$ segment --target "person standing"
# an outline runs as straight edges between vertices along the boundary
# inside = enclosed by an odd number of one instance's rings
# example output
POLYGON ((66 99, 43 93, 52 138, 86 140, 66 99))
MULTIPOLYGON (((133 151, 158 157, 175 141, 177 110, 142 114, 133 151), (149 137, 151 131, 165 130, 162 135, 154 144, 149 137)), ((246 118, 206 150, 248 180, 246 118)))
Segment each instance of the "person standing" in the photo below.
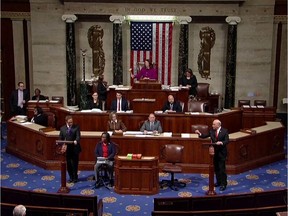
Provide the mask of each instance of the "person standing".
POLYGON ((147 80, 158 80, 158 74, 157 70, 153 67, 153 65, 150 60, 146 59, 144 63, 144 65, 141 69, 139 73, 135 75, 131 74, 131 78, 133 79, 136 78, 138 80, 142 79, 147 80))
POLYGON ((70 178, 68 182, 70 183, 74 183, 78 182, 78 173, 79 155, 81 151, 80 140, 80 129, 78 125, 74 124, 73 125, 73 120, 72 116, 69 115, 65 117, 65 120, 66 124, 60 128, 60 132, 59 137, 60 140, 73 141, 73 144, 64 144, 62 150, 63 153, 66 152, 66 154, 67 170, 70 178))
POLYGON ((152 131, 154 133, 162 133, 162 127, 160 121, 156 120, 156 118, 154 114, 155 113, 150 113, 148 119, 149 120, 146 120, 143 124, 140 129, 141 132, 144 132, 145 135, 148 131, 152 131))
POLYGON ((16 115, 26 115, 27 109, 26 110, 28 100, 30 99, 29 92, 27 89, 24 89, 24 83, 22 82, 18 82, 18 89, 14 90, 11 95, 10 100, 10 105, 11 113, 13 116, 16 115))
POLYGON ((199 135, 200 138, 205 138, 210 137, 212 143, 215 144, 214 149, 214 169, 216 176, 216 182, 215 187, 219 187, 220 185, 220 191, 224 191, 226 189, 227 185, 226 163, 227 155, 227 146, 229 142, 229 137, 228 130, 222 127, 221 125, 221 121, 217 119, 215 119, 212 124, 212 128, 209 132, 209 134, 203 134, 198 130, 194 131, 199 135))
POLYGON ((94 167, 95 175, 95 180, 96 182, 95 187, 98 188, 102 185, 101 184, 99 181, 99 168, 102 164, 106 164, 108 168, 108 175, 110 182, 111 187, 113 183, 114 162, 114 158, 116 154, 116 147, 115 143, 111 142, 110 139, 110 134, 107 132, 103 132, 101 136, 101 141, 100 141, 96 144, 95 151, 96 163, 94 167), (105 159, 105 161, 101 161, 97 159, 99 157, 104 157, 105 159))
POLYGON ((193 73, 192 69, 188 68, 185 73, 185 74, 182 78, 180 84, 181 86, 185 86, 189 87, 189 96, 192 97, 196 97, 197 95, 197 89, 196 89, 198 85, 197 79, 195 75, 193 73))

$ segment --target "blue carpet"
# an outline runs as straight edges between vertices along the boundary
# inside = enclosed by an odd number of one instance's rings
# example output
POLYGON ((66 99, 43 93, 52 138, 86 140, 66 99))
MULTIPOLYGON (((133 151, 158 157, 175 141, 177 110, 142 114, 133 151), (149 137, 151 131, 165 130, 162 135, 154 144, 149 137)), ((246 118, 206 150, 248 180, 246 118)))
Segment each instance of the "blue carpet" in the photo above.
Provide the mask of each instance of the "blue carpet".
MULTIPOLYGON (((113 188, 109 190, 103 187, 98 189, 94 189, 94 181, 89 178, 93 175, 93 171, 79 171, 79 177, 80 181, 76 184, 72 183, 67 185, 71 189, 70 194, 88 196, 98 196, 98 198, 103 199, 104 206, 103 210, 104 216, 121 215, 150 215, 153 208, 153 199, 156 197, 178 197, 205 196, 205 193, 208 189, 208 174, 194 174, 190 173, 184 174, 176 174, 177 178, 186 182, 187 186, 177 191, 173 191, 169 188, 165 188, 160 190, 159 194, 151 196, 135 195, 121 195, 114 192, 113 188)), ((56 193, 61 184, 60 171, 45 170, 22 160, 12 155, 6 153, 5 148, 7 142, 6 135, 7 134, 5 124, 0 128, 2 129, 1 150, 1 186, 27 190, 35 191, 56 193)), ((226 190, 222 192, 217 188, 216 191, 217 194, 234 194, 273 190, 287 188, 287 159, 236 175, 228 175, 228 185, 226 190)), ((160 173, 160 179, 168 179, 171 177, 163 173, 160 173)), ((285 152, 287 144, 287 136, 285 139, 285 152)))

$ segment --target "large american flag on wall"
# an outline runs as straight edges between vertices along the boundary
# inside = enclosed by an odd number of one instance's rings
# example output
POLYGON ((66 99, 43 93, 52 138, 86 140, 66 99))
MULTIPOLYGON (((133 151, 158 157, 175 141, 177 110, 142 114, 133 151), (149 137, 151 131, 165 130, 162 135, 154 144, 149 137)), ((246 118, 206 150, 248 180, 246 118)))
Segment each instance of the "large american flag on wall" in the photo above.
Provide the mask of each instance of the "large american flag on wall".
POLYGON ((138 62, 143 62, 147 59, 151 60, 155 64, 158 71, 158 79, 163 83, 161 84, 170 85, 171 83, 171 72, 172 50, 172 30, 173 28, 172 23, 168 23, 136 22, 131 22, 131 59, 130 66, 133 70, 133 74, 137 74, 138 70, 137 65, 138 62))

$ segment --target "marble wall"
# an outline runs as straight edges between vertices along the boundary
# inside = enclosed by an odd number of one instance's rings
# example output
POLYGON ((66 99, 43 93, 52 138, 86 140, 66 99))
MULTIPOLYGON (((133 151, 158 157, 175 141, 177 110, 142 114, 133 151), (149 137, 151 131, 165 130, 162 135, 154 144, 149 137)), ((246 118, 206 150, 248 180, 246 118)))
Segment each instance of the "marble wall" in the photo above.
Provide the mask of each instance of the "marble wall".
MULTIPOLYGON (((57 0, 31 0, 31 32, 32 72, 33 80, 32 87, 38 87, 42 89, 42 93, 50 96, 55 95, 66 95, 66 59, 65 36, 65 23, 61 18, 63 14, 121 15, 134 14, 197 16, 239 16, 242 22, 238 23, 236 81, 235 105, 238 99, 250 99, 252 103, 256 99, 266 99, 269 105, 273 104, 274 82, 275 34, 277 30, 274 23, 274 0, 249 0, 240 5, 236 2, 232 4, 190 4, 186 5, 134 4, 74 3, 70 2, 63 5, 57 0)), ((189 65, 193 70, 199 82, 210 82, 210 91, 224 96, 225 84, 227 38, 228 23, 189 23, 189 65), (197 60, 200 47, 199 30, 206 26, 212 27, 216 34, 216 42, 211 51, 211 75, 209 80, 201 78, 197 66, 197 60)), ((112 34, 113 24, 108 22, 98 22, 75 22, 75 29, 77 64, 77 79, 79 83, 83 77, 83 65, 81 53, 81 49, 87 49, 87 54, 85 58, 86 66, 86 79, 91 79, 92 72, 92 55, 87 38, 87 31, 91 25, 100 25, 104 30, 103 46, 106 61, 104 75, 109 84, 112 84, 113 60, 112 34)), ((123 58, 124 84, 129 85, 130 80, 128 71, 130 63, 130 36, 129 23, 123 21, 123 58)), ((177 85, 179 24, 175 23, 173 27, 173 40, 172 85, 177 85)), ((283 89, 287 89, 287 51, 283 48, 281 60, 281 74, 280 78, 278 100, 288 96, 283 89)), ((287 44, 287 29, 285 25, 283 36, 285 49, 287 44)), ((285 112, 285 106, 281 106, 280 101, 277 108, 285 112)))

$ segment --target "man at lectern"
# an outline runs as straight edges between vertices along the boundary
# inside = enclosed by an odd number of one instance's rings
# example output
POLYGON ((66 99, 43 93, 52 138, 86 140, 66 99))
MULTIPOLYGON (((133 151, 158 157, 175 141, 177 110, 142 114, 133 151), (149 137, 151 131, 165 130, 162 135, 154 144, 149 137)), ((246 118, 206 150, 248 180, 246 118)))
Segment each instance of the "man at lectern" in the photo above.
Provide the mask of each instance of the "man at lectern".
POLYGON ((216 119, 215 119, 212 124, 212 128, 209 132, 209 134, 201 134, 199 130, 194 131, 199 135, 200 138, 205 138, 210 137, 213 144, 215 144, 214 149, 215 154, 214 155, 214 169, 216 176, 216 181, 215 187, 219 187, 220 185, 220 191, 224 191, 226 189, 227 185, 226 163, 227 153, 227 145, 229 142, 229 137, 228 130, 222 127, 221 128, 221 124, 220 120, 216 119))
POLYGON ((60 132, 59 137, 60 140, 71 141, 73 141, 73 144, 67 144, 63 145, 62 152, 66 152, 67 170, 70 178, 68 182, 70 183, 74 183, 78 182, 78 173, 79 155, 81 151, 80 140, 80 129, 78 125, 74 124, 73 125, 73 120, 72 116, 69 115, 65 117, 66 124, 60 128, 60 132))
POLYGON ((135 75, 131 74, 131 77, 132 79, 135 78, 138 80, 142 79, 147 80, 158 80, 158 74, 157 70, 153 67, 153 65, 149 59, 146 59, 144 63, 144 65, 141 69, 139 73, 135 75))

